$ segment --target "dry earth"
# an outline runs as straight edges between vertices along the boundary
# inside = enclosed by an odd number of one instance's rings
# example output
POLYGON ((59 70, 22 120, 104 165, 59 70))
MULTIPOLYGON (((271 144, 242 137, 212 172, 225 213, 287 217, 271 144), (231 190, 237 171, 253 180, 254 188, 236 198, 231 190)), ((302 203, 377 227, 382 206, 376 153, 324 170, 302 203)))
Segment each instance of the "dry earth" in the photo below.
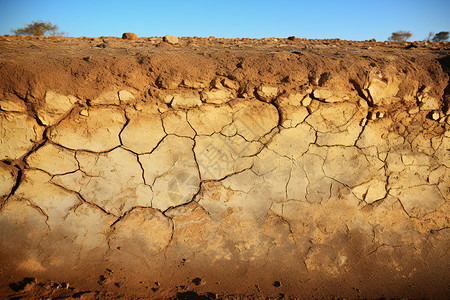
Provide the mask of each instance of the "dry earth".
POLYGON ((4 298, 176 298, 180 299, 289 298, 446 298, 450 293, 450 232, 449 228, 450 178, 449 84, 450 60, 448 43, 402 43, 288 39, 142 38, 129 41, 111 37, 93 38, 39 38, 2 36, 0 42, 0 294, 4 298))

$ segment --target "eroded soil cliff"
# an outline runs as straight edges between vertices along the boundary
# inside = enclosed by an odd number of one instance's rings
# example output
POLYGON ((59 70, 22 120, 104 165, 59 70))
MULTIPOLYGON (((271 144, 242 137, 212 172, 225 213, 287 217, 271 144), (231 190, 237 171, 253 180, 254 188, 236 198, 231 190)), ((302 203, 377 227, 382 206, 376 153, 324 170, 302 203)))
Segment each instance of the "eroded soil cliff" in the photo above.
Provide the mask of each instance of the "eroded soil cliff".
POLYGON ((0 294, 6 297, 80 297, 89 298, 120 297, 185 298, 194 296, 206 299, 241 297, 443 298, 450 293, 449 224, 450 183, 449 44, 353 42, 335 40, 309 41, 297 39, 238 40, 181 38, 178 44, 169 44, 156 37, 127 41, 115 38, 30 38, 0 37, 0 294))

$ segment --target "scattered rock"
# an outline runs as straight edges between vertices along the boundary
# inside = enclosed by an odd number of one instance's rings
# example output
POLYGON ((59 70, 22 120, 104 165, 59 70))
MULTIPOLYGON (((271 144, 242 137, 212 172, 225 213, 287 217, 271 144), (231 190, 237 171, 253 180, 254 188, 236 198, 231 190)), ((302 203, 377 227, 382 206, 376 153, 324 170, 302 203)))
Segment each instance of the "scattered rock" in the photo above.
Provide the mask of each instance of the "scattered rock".
POLYGON ((382 112, 377 112, 376 115, 377 118, 383 118, 384 117, 384 113, 382 112))
POLYGON ((239 84, 238 83, 227 78, 225 78, 222 83, 223 83, 223 87, 224 86, 231 89, 236 90, 240 89, 239 88, 239 84))
POLYGON ((262 85, 257 89, 257 93, 261 100, 268 102, 270 102, 274 100, 278 95, 278 87, 269 86, 263 85, 262 85))
POLYGON ((373 78, 369 85, 367 90, 369 93, 374 105, 382 106, 390 103, 395 100, 395 98, 399 90, 400 81, 395 79, 385 79, 373 78))
POLYGON ((171 106, 174 108, 190 108, 203 105, 199 95, 193 94, 177 94, 175 95, 174 95, 171 101, 171 106))
POLYGON ((225 103, 233 99, 234 97, 233 93, 229 90, 225 89, 213 89, 203 94, 203 99, 206 103, 221 104, 225 103))
POLYGON ((119 95, 117 91, 115 90, 111 90, 109 91, 103 92, 99 97, 90 101, 90 104, 93 105, 109 105, 107 104, 119 105, 120 103, 119 95))
POLYGON ((419 96, 418 99, 421 104, 420 109, 423 110, 439 110, 441 106, 439 100, 435 98, 430 97, 427 95, 425 96, 419 96))
POLYGON ((120 90, 118 93, 118 97, 121 102, 131 101, 131 100, 135 99, 134 95, 130 92, 126 90, 120 90))
POLYGON ((202 89, 206 88, 207 84, 206 82, 196 81, 192 81, 188 79, 184 79, 183 81, 183 85, 185 85, 187 87, 195 89, 202 89))
POLYGON ((337 96, 335 96, 333 91, 332 90, 324 89, 316 89, 318 90, 314 90, 313 95, 315 98, 329 103, 341 102, 347 100, 343 97, 337 96))
POLYGON ((178 37, 176 37, 171 35, 167 35, 163 37, 163 41, 168 43, 174 45, 179 43, 179 41, 178 37))
POLYGON ((122 39, 129 40, 137 40, 138 38, 137 34, 129 32, 125 32, 127 33, 123 33, 122 38, 122 39))
POLYGON ((420 110, 419 107, 416 107, 412 108, 408 110, 408 114, 413 115, 419 113, 420 110))
POLYGON ((330 90, 321 89, 319 90, 314 90, 313 94, 315 98, 319 99, 320 100, 324 100, 333 96, 333 92, 330 90))
POLYGON ((376 120, 377 118, 377 114, 373 112, 369 112, 368 115, 368 119, 371 120, 376 120))
POLYGON ((438 120, 440 116, 439 117, 439 112, 435 112, 437 111, 433 112, 432 111, 431 118, 434 120, 438 120))

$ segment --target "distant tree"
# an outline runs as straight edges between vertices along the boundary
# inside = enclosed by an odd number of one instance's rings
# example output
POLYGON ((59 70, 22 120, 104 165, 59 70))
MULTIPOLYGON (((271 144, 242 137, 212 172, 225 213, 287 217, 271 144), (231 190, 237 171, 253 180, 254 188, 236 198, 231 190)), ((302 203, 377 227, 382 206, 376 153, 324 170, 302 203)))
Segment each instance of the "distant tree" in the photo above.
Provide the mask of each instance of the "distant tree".
POLYGON ((435 34, 434 32, 429 32, 428 36, 423 40, 428 42, 431 41, 431 40, 435 34))
POLYGON ((58 31, 59 27, 55 25, 50 22, 43 22, 39 20, 26 25, 25 27, 16 29, 10 31, 16 35, 27 35, 38 36, 51 35, 49 36, 65 35, 66 33, 58 31))
POLYGON ((449 32, 443 31, 440 32, 434 35, 433 39, 431 40, 434 42, 442 42, 448 40, 449 36, 449 32))
POLYGON ((407 41, 412 35, 413 34, 409 31, 398 30, 400 31, 393 32, 391 36, 387 39, 390 41, 396 41, 398 42, 403 41, 407 41))

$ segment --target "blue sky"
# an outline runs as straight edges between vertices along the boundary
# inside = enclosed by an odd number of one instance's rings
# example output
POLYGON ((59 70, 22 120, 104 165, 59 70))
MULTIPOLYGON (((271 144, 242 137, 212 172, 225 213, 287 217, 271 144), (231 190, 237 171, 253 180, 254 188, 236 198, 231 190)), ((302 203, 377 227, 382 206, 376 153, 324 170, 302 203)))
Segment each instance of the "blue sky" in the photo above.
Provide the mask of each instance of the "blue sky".
POLYGON ((163 1, 123 1, 111 0, 107 1, 83 0, 76 1, 64 0, 0 0, 0 35, 11 34, 9 30, 21 27, 34 20, 49 21, 57 25, 70 36, 86 36, 90 37, 105 36, 120 36, 124 32, 133 32, 141 36, 162 36, 167 34, 182 36, 248 37, 252 38, 292 36, 310 38, 338 38, 352 40, 363 40, 373 38, 380 40, 386 40, 394 30, 410 30, 413 34, 412 40, 423 40, 429 32, 450 31, 450 0, 334 0, 285 1, 281 0, 265 1, 226 0, 218 1, 163 1))

